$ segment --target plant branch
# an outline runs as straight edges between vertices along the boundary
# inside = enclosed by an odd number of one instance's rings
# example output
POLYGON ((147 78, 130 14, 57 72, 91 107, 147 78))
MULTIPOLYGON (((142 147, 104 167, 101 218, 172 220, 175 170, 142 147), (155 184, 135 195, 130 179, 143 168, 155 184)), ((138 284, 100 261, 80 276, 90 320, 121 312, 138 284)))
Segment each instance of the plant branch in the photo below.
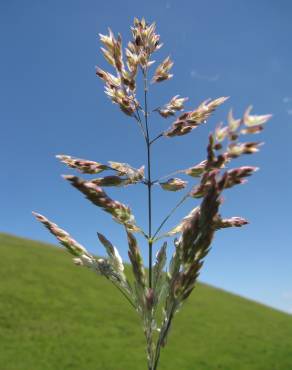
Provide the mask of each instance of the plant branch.
POLYGON ((150 141, 148 121, 148 106, 147 95, 148 91, 147 76, 147 68, 143 69, 144 83, 144 112, 146 132, 147 156, 147 177, 148 199, 148 241, 149 263, 149 287, 152 288, 152 243, 153 245, 152 236, 152 192, 151 171, 151 158, 150 141))
POLYGON ((151 140, 149 144, 151 145, 157 140, 161 137, 163 137, 163 133, 161 133, 153 139, 151 140))
POLYGON ((184 203, 187 198, 189 197, 189 193, 188 193, 183 196, 183 197, 170 212, 164 219, 161 223, 160 225, 154 234, 152 239, 156 239, 155 238, 161 229, 168 220, 174 213, 179 207, 180 205, 184 203))
POLYGON ((141 130, 146 141, 147 143, 147 135, 143 126, 141 118, 139 112, 138 108, 136 106, 136 114, 133 115, 133 116, 136 120, 141 129, 141 130))
POLYGON ((160 352, 163 341, 165 340, 168 333, 169 329, 171 325, 172 320, 174 316, 176 308, 176 303, 174 302, 171 309, 169 316, 164 326, 161 330, 157 343, 156 348, 155 358, 154 363, 153 370, 157 370, 157 368, 160 356, 160 352))
POLYGON ((186 171, 182 170, 178 170, 176 171, 171 173, 167 175, 161 177, 151 182, 154 184, 158 183, 159 182, 164 179, 171 177, 174 175, 181 173, 183 173, 186 171))
POLYGON ((135 310, 137 309, 133 302, 132 301, 124 291, 117 283, 110 279, 107 279, 111 281, 114 286, 118 289, 131 305, 135 310))

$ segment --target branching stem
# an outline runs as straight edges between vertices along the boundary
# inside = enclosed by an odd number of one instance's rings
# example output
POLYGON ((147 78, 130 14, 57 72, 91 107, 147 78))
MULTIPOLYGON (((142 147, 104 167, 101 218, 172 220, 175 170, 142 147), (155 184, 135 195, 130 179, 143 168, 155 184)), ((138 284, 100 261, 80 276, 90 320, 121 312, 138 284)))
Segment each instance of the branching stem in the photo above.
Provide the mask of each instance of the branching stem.
POLYGON ((170 212, 164 219, 161 223, 160 225, 155 232, 152 238, 154 241, 155 239, 155 238, 161 229, 168 220, 179 207, 180 205, 184 203, 187 198, 189 197, 189 193, 188 193, 183 196, 183 197, 170 212))
POLYGON ((107 279, 110 280, 112 284, 116 287, 127 300, 130 304, 135 310, 137 309, 135 305, 129 297, 119 285, 112 280, 111 279, 107 279))
POLYGON ((178 170, 176 171, 171 173, 163 176, 151 182, 154 184, 155 184, 167 178, 169 178, 180 173, 184 173, 184 170, 178 170))
POLYGON ((157 140, 164 135, 162 134, 164 133, 161 133, 153 139, 151 140, 149 144, 151 145, 157 140))
POLYGON ((135 118, 137 122, 140 127, 144 137, 147 142, 147 135, 143 126, 141 118, 139 112, 138 108, 136 106, 136 113, 134 114, 134 118, 135 118))
POLYGON ((152 288, 152 243, 153 245, 152 236, 152 186, 153 184, 151 180, 151 145, 149 133, 148 118, 148 106, 147 95, 148 91, 147 76, 147 68, 143 69, 144 85, 144 112, 146 132, 147 157, 147 178, 148 200, 148 232, 149 266, 149 287, 152 288))

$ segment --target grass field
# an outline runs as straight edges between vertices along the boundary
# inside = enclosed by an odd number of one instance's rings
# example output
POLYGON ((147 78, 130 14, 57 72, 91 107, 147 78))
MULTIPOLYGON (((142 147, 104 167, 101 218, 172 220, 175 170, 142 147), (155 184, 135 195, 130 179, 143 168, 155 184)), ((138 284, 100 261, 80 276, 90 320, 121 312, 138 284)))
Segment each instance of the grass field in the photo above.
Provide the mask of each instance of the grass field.
MULTIPOLYGON (((143 335, 137 315, 120 294, 104 278, 95 276, 91 271, 74 266, 69 255, 61 249, 37 242, 0 234, 0 370, 146 370, 143 335)), ((176 317, 167 348, 162 353, 160 370, 292 370, 292 316, 277 311, 220 290, 200 284, 183 309, 176 317)))

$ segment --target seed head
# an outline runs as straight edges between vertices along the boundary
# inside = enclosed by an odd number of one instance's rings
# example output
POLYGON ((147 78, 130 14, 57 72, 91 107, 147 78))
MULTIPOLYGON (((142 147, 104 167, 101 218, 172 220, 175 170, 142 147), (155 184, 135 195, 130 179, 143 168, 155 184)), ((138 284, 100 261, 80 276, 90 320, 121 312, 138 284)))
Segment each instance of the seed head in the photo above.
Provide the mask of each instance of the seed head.
POLYGON ((161 182, 159 183, 162 188, 163 189, 169 191, 178 191, 183 189, 187 186, 187 182, 182 180, 183 179, 175 178, 171 178, 165 182, 161 182))
POLYGON ((184 102, 188 100, 188 98, 180 98, 179 95, 176 95, 166 104, 162 107, 155 110, 164 118, 175 115, 176 112, 184 109, 184 102))
POLYGON ((58 158, 61 162, 65 164, 69 167, 76 169, 81 172, 87 174, 97 174, 106 170, 110 168, 106 165, 93 161, 82 159, 76 158, 66 155, 57 155, 56 158, 58 158))
POLYGON ((152 79, 152 83, 165 81, 173 77, 173 74, 170 74, 169 71, 172 67, 174 63, 171 60, 169 56, 157 67, 157 68, 152 79))
POLYGON ((187 112, 178 117, 178 118, 166 132, 164 132, 164 136, 171 137, 176 136, 180 136, 184 135, 188 133, 206 121, 215 109, 226 101, 229 97, 222 97, 214 100, 207 100, 200 104, 195 110, 187 112))

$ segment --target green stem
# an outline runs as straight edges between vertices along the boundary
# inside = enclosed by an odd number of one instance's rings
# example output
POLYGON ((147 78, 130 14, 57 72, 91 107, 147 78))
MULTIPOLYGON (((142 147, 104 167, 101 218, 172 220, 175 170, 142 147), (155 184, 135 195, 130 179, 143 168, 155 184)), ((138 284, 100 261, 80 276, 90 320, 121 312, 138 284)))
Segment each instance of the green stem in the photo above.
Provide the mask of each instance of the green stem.
POLYGON ((153 370, 157 370, 157 368, 160 356, 161 347, 163 342, 166 338, 170 327, 171 325, 172 320, 174 316, 175 311, 176 307, 174 302, 171 309, 171 310, 164 329, 164 327, 160 330, 163 330, 163 337, 162 335, 162 331, 160 334, 157 343, 156 347, 155 356, 153 367, 153 370))
POLYGON ((152 236, 152 191, 151 170, 151 148, 149 132, 148 119, 148 109, 147 94, 148 90, 147 81, 147 68, 143 69, 144 83, 144 112, 146 132, 147 157, 147 178, 148 200, 148 238, 149 260, 149 287, 152 288, 152 243, 153 245, 152 236))
POLYGON ((110 279, 108 279, 122 294, 127 300, 134 309, 136 310, 137 308, 130 298, 128 296, 123 290, 117 283, 110 279))
POLYGON ((154 234, 152 239, 154 239, 157 235, 161 229, 164 225, 177 209, 181 204, 185 202, 185 200, 189 197, 189 193, 188 193, 184 195, 184 196, 170 212, 164 219, 161 223, 160 225, 154 234))
POLYGON ((153 184, 157 184, 158 183, 162 180, 167 179, 165 178, 169 178, 180 173, 184 173, 186 171, 182 170, 178 170, 176 171, 171 173, 167 175, 161 177, 153 181, 153 184))

